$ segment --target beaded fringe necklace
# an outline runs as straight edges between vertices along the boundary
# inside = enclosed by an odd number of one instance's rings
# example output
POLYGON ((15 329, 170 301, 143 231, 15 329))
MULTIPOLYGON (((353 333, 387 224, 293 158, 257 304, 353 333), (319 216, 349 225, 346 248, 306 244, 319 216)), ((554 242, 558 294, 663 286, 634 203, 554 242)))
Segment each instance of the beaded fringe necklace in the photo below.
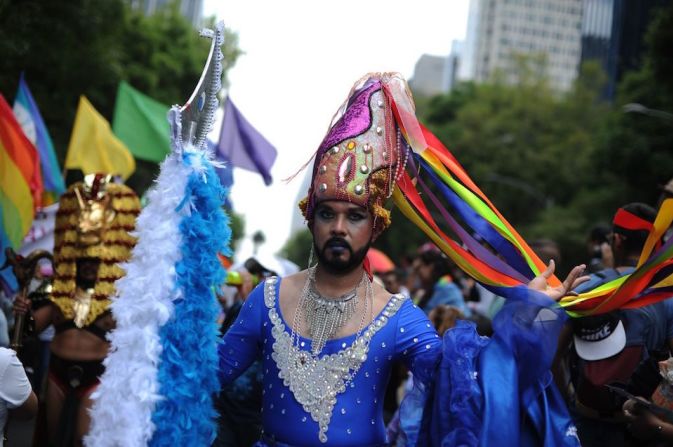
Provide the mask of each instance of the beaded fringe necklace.
POLYGON ((368 279, 364 273, 362 280, 350 291, 336 298, 327 298, 321 295, 315 284, 315 268, 311 268, 308 274, 307 285, 304 289, 297 309, 303 311, 309 335, 312 340, 311 350, 314 355, 319 355, 328 340, 333 338, 336 333, 346 324, 353 315, 359 301, 357 292, 359 287, 363 286, 368 279))

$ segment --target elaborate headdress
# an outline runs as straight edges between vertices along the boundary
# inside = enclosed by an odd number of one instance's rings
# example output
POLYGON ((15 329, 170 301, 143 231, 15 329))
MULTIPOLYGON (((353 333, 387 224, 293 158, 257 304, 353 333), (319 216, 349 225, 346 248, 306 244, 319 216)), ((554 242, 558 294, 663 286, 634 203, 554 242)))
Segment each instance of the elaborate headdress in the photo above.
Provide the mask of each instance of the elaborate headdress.
POLYGON ((56 216, 54 258, 54 278, 51 299, 61 310, 66 318, 74 318, 73 298, 76 290, 76 263, 79 258, 94 258, 100 260, 97 278, 85 324, 90 324, 107 309, 110 303, 109 299, 115 292, 114 282, 123 276, 124 272, 118 264, 129 260, 136 238, 129 233, 135 229, 136 218, 140 211, 140 202, 135 192, 125 185, 112 183, 111 176, 100 174, 90 174, 85 177, 84 181, 73 184, 60 198, 58 211, 56 216))
MULTIPOLYGON (((545 269, 545 265, 521 236, 480 189, 452 154, 416 117, 414 104, 405 81, 398 73, 367 74, 356 83, 316 153, 311 186, 307 197, 300 204, 304 217, 311 222, 316 204, 326 200, 344 200, 369 208, 376 218, 375 231, 384 229, 390 222, 389 213, 382 205, 390 195, 400 211, 427 234, 429 238, 467 274, 504 297, 516 296, 520 288, 545 269)), ((621 307, 638 307, 669 297, 673 282, 673 238, 662 246, 662 237, 673 220, 673 198, 663 203, 643 250, 636 272, 594 290, 563 298, 559 303, 572 316, 602 313, 621 307)), ((551 286, 561 285, 559 279, 552 275, 548 280, 551 286)))
POLYGON ((87 446, 151 445, 209 445, 216 434, 216 415, 211 398, 219 390, 217 346, 217 317, 220 307, 212 291, 225 281, 218 254, 229 255, 230 228, 222 206, 227 193, 220 184, 206 139, 213 125, 221 83, 223 54, 220 48, 224 40, 224 25, 220 21, 215 30, 203 30, 201 35, 211 39, 210 52, 199 82, 188 101, 183 106, 173 106, 169 112, 172 152, 162 163, 158 178, 147 194, 148 202, 137 220, 138 244, 134 247, 132 259, 125 265, 126 275, 115 284, 118 292, 111 306, 117 327, 108 335, 111 347, 91 413, 92 424, 85 441, 87 446))
POLYGON ((316 152, 311 185, 307 197, 300 202, 300 208, 306 219, 311 222, 316 204, 326 200, 338 200, 347 201, 370 209, 375 218, 375 231, 383 231, 390 223, 390 212, 384 208, 385 201, 392 195, 394 185, 404 168, 408 151, 395 120, 391 96, 393 88, 411 99, 406 83, 400 75, 392 73, 368 74, 355 84, 345 103, 337 113, 338 118, 332 125, 316 152))

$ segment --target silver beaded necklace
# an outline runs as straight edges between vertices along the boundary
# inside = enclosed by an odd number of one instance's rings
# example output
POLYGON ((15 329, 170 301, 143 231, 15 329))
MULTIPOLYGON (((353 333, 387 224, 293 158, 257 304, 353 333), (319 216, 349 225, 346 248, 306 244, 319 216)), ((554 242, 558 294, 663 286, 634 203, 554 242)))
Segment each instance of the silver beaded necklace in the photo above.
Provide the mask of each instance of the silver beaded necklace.
MULTIPOLYGON (((362 279, 351 291, 336 298, 326 298, 318 291, 315 282, 315 268, 309 269, 307 282, 308 286, 303 288, 306 293, 302 293, 297 310, 303 310, 309 335, 311 339, 311 350, 314 355, 318 355, 324 347, 327 340, 332 339, 337 332, 348 322, 354 313, 358 303, 358 288, 364 285, 367 280, 367 276, 364 272, 362 279)), ((363 325, 364 320, 360 327, 360 331, 363 325)))

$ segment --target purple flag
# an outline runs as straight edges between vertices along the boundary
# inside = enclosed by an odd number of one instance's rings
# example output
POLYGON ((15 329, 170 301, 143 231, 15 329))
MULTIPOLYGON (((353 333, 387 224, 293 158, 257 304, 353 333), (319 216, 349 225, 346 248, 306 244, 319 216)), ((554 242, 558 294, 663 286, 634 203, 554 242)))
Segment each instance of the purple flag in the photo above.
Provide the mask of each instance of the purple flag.
POLYGON ((217 158, 229 162, 233 166, 259 173, 263 178, 266 185, 271 184, 272 180, 270 170, 277 156, 277 151, 245 118, 236 107, 228 96, 225 102, 223 119, 219 142, 216 147, 215 153, 217 158))

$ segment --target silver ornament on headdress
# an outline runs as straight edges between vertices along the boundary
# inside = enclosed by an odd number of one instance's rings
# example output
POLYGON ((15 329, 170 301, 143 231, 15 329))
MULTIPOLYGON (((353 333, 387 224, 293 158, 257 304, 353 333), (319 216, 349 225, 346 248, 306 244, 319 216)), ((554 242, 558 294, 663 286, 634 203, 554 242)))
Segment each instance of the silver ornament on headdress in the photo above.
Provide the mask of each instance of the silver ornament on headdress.
POLYGON ((188 146, 201 150, 205 149, 206 138, 213 126, 216 111, 219 105, 217 95, 222 87, 221 79, 223 70, 221 46, 224 40, 224 22, 218 22, 215 29, 201 29, 200 36, 212 39, 206 64, 196 88, 184 106, 174 105, 167 114, 171 129, 171 144, 173 151, 180 153, 188 146))

